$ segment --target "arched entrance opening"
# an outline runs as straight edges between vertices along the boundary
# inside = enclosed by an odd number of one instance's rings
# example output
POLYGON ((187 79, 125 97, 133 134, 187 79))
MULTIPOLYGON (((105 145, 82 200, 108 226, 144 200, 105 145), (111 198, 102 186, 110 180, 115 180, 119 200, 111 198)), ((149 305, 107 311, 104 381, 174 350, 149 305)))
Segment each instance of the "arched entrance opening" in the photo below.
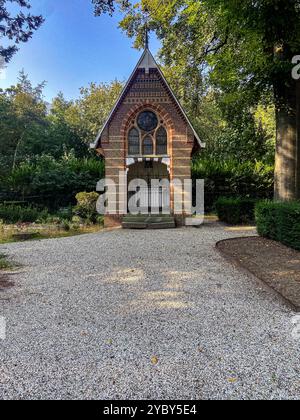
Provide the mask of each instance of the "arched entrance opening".
MULTIPOLYGON (((140 209, 139 212, 143 214, 170 214, 170 176, 168 166, 162 162, 149 159, 129 165, 127 177, 128 197, 128 205, 131 199, 138 196, 140 201, 138 204, 140 209), (142 185, 137 187, 135 186, 136 180, 143 180, 142 185)), ((128 206, 129 214, 131 211, 130 205, 128 206)))

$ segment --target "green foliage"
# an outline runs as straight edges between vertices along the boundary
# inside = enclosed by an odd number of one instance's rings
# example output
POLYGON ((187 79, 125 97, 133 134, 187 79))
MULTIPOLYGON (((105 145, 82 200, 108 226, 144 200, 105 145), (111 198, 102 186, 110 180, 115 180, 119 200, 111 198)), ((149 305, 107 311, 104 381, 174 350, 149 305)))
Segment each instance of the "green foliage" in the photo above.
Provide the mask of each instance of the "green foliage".
MULTIPOLYGON (((123 16, 120 25, 128 36, 135 39, 135 47, 142 48, 145 40, 145 11, 149 17, 148 28, 154 31, 162 44, 159 57, 174 91, 183 103, 199 134, 208 145, 207 152, 209 156, 219 154, 219 158, 232 159, 235 155, 244 161, 250 159, 263 160, 270 164, 274 162, 275 124, 275 109, 278 115, 276 127, 280 144, 285 144, 285 149, 293 148, 292 143, 296 142, 297 124, 299 115, 291 120, 290 115, 300 114, 296 104, 296 82, 291 76, 293 56, 298 55, 300 50, 300 0, 260 0, 256 1, 218 0, 205 0, 201 1, 185 0, 163 1, 159 0, 117 1, 93 0, 96 15, 107 12, 112 13, 118 5, 123 16), (262 105, 270 112, 270 120, 266 125, 262 120, 257 123, 257 111, 262 105), (207 98, 213 93, 215 103, 207 102, 207 98)), ((292 170, 293 160, 282 156, 276 168, 280 179, 287 166, 292 170)), ((281 154, 281 147, 276 151, 281 154)))
POLYGON ((281 203, 274 202, 266 200, 258 203, 255 210, 255 213, 257 228, 259 235, 273 239, 277 239, 277 223, 276 225, 277 213, 278 207, 281 206, 281 203))
MULTIPOLYGON (((75 195, 81 191, 94 191, 97 183, 104 175, 104 161, 98 158, 89 149, 89 144, 103 123, 114 103, 122 87, 121 83, 115 81, 111 84, 91 85, 86 89, 81 89, 81 97, 76 101, 67 101, 61 92, 52 102, 50 110, 43 98, 44 82, 34 87, 27 76, 22 70, 16 85, 0 92, 0 201, 21 201, 44 207, 56 212, 62 207, 66 208, 75 204, 75 195)), ((68 208, 65 214, 58 214, 59 220, 72 220, 72 214, 68 208)), ((49 220, 49 216, 40 215, 39 219, 45 221, 49 220)), ((19 216, 15 216, 11 221, 16 222, 19 216)), ((32 221, 35 217, 31 216, 28 221, 32 221)), ((19 220, 25 219, 21 215, 19 220)))
POLYGON ((67 232, 69 232, 71 229, 72 224, 71 224, 69 220, 65 219, 61 219, 59 224, 59 228, 67 232))
POLYGON ((6 270, 11 268, 12 266, 12 265, 8 260, 6 256, 7 255, 5 255, 1 253, 0 254, 0 270, 6 270))
POLYGON ((23 42, 27 42, 32 36, 34 31, 35 31, 41 26, 44 21, 43 17, 22 12, 22 8, 31 9, 30 0, 9 0, 9 2, 5 0, 0 1, 0 18, 1 26, 0 28, 1 38, 6 37, 6 42, 1 41, 0 52, 0 58, 3 58, 7 63, 18 50, 17 45, 23 42), (10 2, 11 3, 17 3, 17 12, 13 14, 11 12, 11 8, 5 5, 10 2), (7 40, 10 44, 13 40, 14 45, 8 45, 7 40))
POLYGON ((89 150, 89 145, 96 135, 112 108, 123 86, 121 82, 115 81, 109 84, 92 84, 87 88, 82 88, 80 98, 75 101, 67 101, 61 92, 54 98, 50 107, 43 98, 44 82, 34 86, 23 70, 19 76, 18 83, 5 90, 0 90, 0 177, 7 176, 22 163, 32 161, 38 157, 46 154, 58 159, 65 155, 72 153, 78 158, 94 157, 94 153, 89 150))
MULTIPOLYGON (((118 1, 114 2, 121 4, 121 10, 125 16, 120 25, 130 37, 135 37, 135 46, 141 47, 144 41, 144 26, 143 11, 148 8, 151 18, 148 26, 155 31, 162 43, 161 56, 169 67, 179 62, 186 74, 193 70, 196 76, 196 69, 203 74, 209 73, 211 80, 223 89, 225 93, 236 93, 247 92, 248 100, 256 98, 270 88, 275 77, 285 77, 290 73, 291 63, 287 53, 294 54, 298 53, 300 41, 298 36, 300 24, 299 17, 300 12, 298 0, 271 0, 247 1, 239 2, 235 0, 206 0, 197 2, 190 0, 163 1, 159 0, 141 0, 137 2, 128 1, 125 8, 123 2, 118 1), (283 53, 283 61, 278 58, 279 53, 283 53)), ((102 1, 93 0, 97 5, 97 12, 106 12, 102 1)))
POLYGON ((15 138, 14 139, 15 134, 14 130, 15 126, 15 116, 9 100, 5 95, 1 94, 0 90, 0 153, 0 177, 8 173, 12 166, 14 152, 15 138))
POLYGON ((234 225, 241 224, 249 224, 254 222, 255 218, 255 205, 258 200, 247 198, 230 198, 220 197, 216 203, 216 208, 219 219, 224 222, 234 225))
POLYGON ((77 205, 73 210, 75 215, 78 216, 84 220, 93 223, 95 223, 98 219, 99 214, 97 213, 96 204, 98 200, 99 196, 99 194, 95 192, 91 192, 89 193, 85 192, 81 192, 76 195, 77 205))
POLYGON ((42 210, 36 207, 30 206, 25 207, 20 205, 12 205, 0 204, 0 220, 8 224, 13 223, 31 223, 35 222, 40 218, 45 218, 49 215, 47 210, 42 210))
POLYGON ((73 210, 72 206, 68 206, 70 207, 61 208, 55 213, 58 218, 61 219, 72 221, 73 215, 73 210))
MULTIPOLYGON (((107 12, 111 14, 115 11, 115 5, 116 1, 114 0, 92 0, 92 4, 94 5, 94 12, 96 16, 98 16, 102 14, 107 12)), ((124 0, 125 1, 119 1, 117 0, 118 3, 125 6, 128 1, 124 0)))
POLYGON ((221 157, 226 160, 235 159, 241 162, 256 160, 265 162, 268 164, 274 164, 275 148, 275 139, 276 135, 275 126, 275 113, 273 108, 260 105, 256 108, 249 109, 245 104, 243 109, 237 104, 234 105, 238 110, 226 108, 222 112, 224 123, 220 125, 217 131, 206 138, 207 147, 204 153, 211 158, 218 159, 221 157))
POLYGON ((82 222, 90 224, 103 224, 103 216, 99 215, 96 210, 96 203, 99 196, 95 191, 90 193, 80 193, 76 196, 78 204, 73 208, 63 208, 50 215, 48 210, 36 206, 16 204, 0 204, 0 229, 3 224, 34 223, 57 225, 62 229, 66 231, 79 229, 82 222))
POLYGON ((11 195, 11 199, 20 199, 38 204, 42 204, 51 209, 57 209, 74 203, 74 198, 77 193, 83 190, 90 191, 95 190, 96 184, 104 175, 104 162, 96 158, 86 158, 80 159, 71 154, 64 156, 59 160, 47 155, 43 155, 31 161, 20 164, 5 181, 6 189, 11 195))
POLYGON ((269 238, 280 242, 295 249, 300 250, 300 202, 289 202, 285 203, 279 202, 264 201, 257 204, 255 212, 258 232, 261 236, 269 238))
POLYGON ((96 219, 96 223, 100 225, 100 226, 104 226, 104 215, 100 215, 98 214, 96 219))
POLYGON ((51 106, 50 113, 47 117, 47 121, 48 125, 46 142, 44 150, 46 153, 58 158, 72 150, 76 157, 84 157, 89 155, 86 138, 82 134, 80 129, 80 133, 74 125, 70 116, 73 112, 74 105, 74 101, 67 101, 61 92, 53 100, 51 106))
POLYGON ((250 161, 244 162, 240 162, 236 160, 218 160, 206 158, 199 156, 194 159, 192 166, 192 179, 205 179, 205 205, 207 210, 210 211, 214 209, 214 205, 217 199, 223 196, 230 197, 234 196, 238 197, 257 198, 271 198, 273 194, 274 183, 273 174, 274 169, 273 165, 267 165, 262 162, 254 162, 250 161))
MULTIPOLYGON (((273 47, 262 48, 266 40, 265 32, 270 32, 268 11, 274 9, 272 2, 262 1, 240 6, 239 2, 224 0, 208 0, 197 2, 190 0, 181 1, 141 0, 137 2, 129 1, 112 1, 109 8, 107 2, 94 0, 96 15, 112 10, 118 4, 124 17, 120 25, 127 35, 135 38, 135 45, 138 49, 144 46, 145 36, 145 10, 149 11, 150 17, 149 28, 155 32, 162 44, 159 56, 166 77, 191 119, 199 135, 207 145, 206 154, 216 159, 236 159, 246 161, 251 159, 262 160, 270 164, 274 163, 275 147, 275 127, 274 96, 271 88, 273 79, 269 74, 274 64, 273 47), (255 16, 255 21, 249 20, 249 16, 255 16), (259 113, 259 121, 257 112, 258 108, 264 111, 259 113), (265 119, 269 119, 267 125, 265 119)), ((288 16, 285 22, 289 22, 289 10, 283 10, 288 16)), ((280 26, 282 22, 279 18, 275 23, 280 26)))
POLYGON ((90 144, 90 139, 94 139, 103 125, 117 100, 123 88, 123 84, 116 80, 108 84, 103 83, 98 85, 92 82, 87 88, 80 88, 80 96, 67 111, 65 115, 65 120, 68 125, 85 140, 86 144, 90 144))
POLYGON ((42 83, 35 87, 33 87, 27 75, 22 71, 19 76, 18 82, 16 86, 12 86, 4 91, 0 90, 0 111, 1 117, 0 122, 1 144, 0 149, 6 163, 4 168, 0 172, 5 172, 4 169, 10 170, 15 167, 17 163, 21 161, 21 156, 27 156, 33 149, 35 154, 39 154, 45 142, 46 132, 46 105, 42 98, 42 94, 45 83, 42 83))

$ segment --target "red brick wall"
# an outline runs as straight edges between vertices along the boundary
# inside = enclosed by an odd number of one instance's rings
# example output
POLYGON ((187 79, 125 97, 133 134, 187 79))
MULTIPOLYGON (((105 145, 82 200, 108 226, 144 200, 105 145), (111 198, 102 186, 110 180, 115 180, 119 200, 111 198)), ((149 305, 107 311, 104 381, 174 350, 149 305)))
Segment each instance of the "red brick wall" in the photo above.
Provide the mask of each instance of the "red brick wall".
MULTIPOLYGON (((118 182, 119 171, 124 171, 126 168, 127 144, 127 135, 132 122, 141 111, 145 109, 154 110, 163 121, 168 133, 169 151, 171 159, 171 181, 176 178, 185 179, 191 177, 191 156, 194 145, 194 135, 168 89, 157 70, 153 69, 148 76, 144 70, 138 70, 133 80, 127 90, 121 103, 116 110, 107 128, 103 134, 101 140, 101 144, 104 154, 106 162, 106 177, 114 179, 118 182)), ((107 219, 107 226, 118 223, 120 219, 111 217, 107 219)), ((171 190, 171 203, 173 203, 173 195, 171 190)))

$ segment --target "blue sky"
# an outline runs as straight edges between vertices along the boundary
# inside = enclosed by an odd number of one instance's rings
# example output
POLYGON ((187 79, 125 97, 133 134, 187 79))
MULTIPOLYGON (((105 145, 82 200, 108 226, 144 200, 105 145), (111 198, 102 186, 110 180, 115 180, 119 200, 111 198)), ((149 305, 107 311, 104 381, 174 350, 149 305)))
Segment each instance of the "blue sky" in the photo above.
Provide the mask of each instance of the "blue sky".
MULTIPOLYGON (((61 90, 65 95, 69 99, 78 97, 80 87, 86 86, 91 82, 108 82, 114 79, 124 80, 128 78, 142 53, 132 48, 132 42, 118 27, 119 16, 110 17, 106 15, 94 18, 91 0, 31 0, 32 8, 32 13, 42 14, 46 19, 42 27, 37 31, 29 42, 21 45, 19 51, 8 65, 5 80, 0 80, 0 88, 4 88, 16 83, 19 70, 23 68, 35 85, 46 79, 45 97, 49 101, 61 90)), ((155 55, 159 47, 159 43, 152 34, 151 41, 151 49, 155 55)))

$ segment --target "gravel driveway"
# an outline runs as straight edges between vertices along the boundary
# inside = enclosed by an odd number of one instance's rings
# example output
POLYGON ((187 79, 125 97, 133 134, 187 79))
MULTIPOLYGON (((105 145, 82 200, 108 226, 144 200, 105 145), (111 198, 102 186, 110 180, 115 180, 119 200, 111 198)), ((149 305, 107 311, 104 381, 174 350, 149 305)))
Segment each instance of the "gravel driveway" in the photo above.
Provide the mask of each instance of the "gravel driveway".
POLYGON ((116 231, 55 240, 49 240, 1 246, 0 252, 6 252, 25 267, 14 278, 16 287, 0 292, 0 316, 5 316, 7 323, 7 339, 0 342, 0 399, 12 399, 225 399, 300 398, 300 341, 293 340, 291 320, 294 314, 277 295, 264 287, 258 280, 225 261, 214 248, 216 241, 242 234, 225 231, 224 226, 209 224, 199 229, 183 229, 163 231, 116 231))

